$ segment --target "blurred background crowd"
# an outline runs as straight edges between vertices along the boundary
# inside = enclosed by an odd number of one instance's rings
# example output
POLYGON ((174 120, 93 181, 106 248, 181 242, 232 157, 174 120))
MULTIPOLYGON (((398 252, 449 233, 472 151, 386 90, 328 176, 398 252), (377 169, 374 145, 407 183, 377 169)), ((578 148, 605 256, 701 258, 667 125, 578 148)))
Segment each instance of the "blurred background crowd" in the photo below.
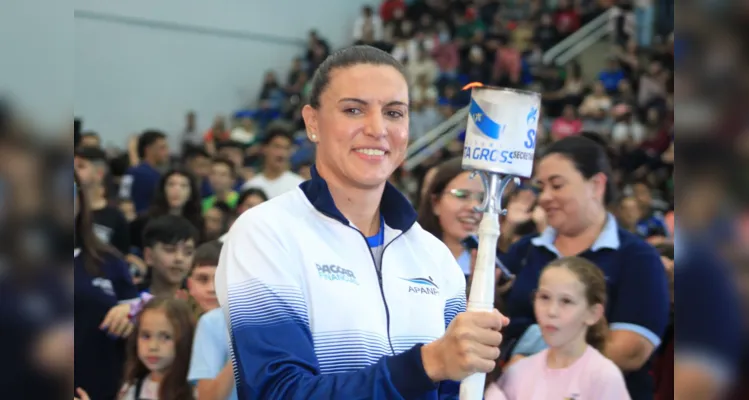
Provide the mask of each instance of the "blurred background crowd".
MULTIPOLYGON (((78 115, 74 126, 75 220, 69 220, 70 202, 69 185, 73 178, 65 143, 46 143, 46 157, 23 156, 31 144, 23 136, 26 126, 4 111, 1 162, 8 183, 0 183, 0 191, 33 181, 54 188, 57 196, 16 189, 0 208, 6 226, 24 226, 33 236, 4 231, 1 243, 9 257, 27 266, 37 265, 34 252, 43 243, 56 254, 68 254, 72 243, 76 250, 74 304, 66 304, 70 289, 58 283, 68 278, 63 270, 48 275, 30 291, 22 290, 38 270, 0 281, 0 333, 6 354, 26 361, 2 368, 2 386, 10 393, 24 393, 30 398, 53 398, 68 377, 65 360, 73 344, 69 325, 60 324, 75 310, 75 385, 87 390, 92 400, 113 398, 134 373, 127 338, 132 332, 133 306, 147 294, 177 298, 189 305, 184 310, 200 321, 177 359, 186 363, 179 383, 170 382, 170 390, 182 390, 181 384, 206 380, 225 384, 217 398, 232 398, 229 350, 206 339, 215 328, 205 317, 218 307, 212 280, 222 239, 240 213, 294 188, 309 177, 315 149, 307 140, 301 114, 315 69, 334 49, 319 31, 310 31, 306 49, 293 59, 287 74, 267 70, 255 101, 219 115, 204 115, 186 109, 181 131, 146 126, 121 146, 112 146, 107 132, 87 129, 87 115, 78 115), (197 120, 212 120, 209 130, 200 130, 197 120), (75 244, 65 230, 64 226, 75 226, 75 244), (58 233, 49 221, 64 221, 58 233), (37 372, 39 362, 49 368, 37 372), (126 275, 113 273, 121 266, 126 275)), ((743 267, 734 282, 747 282, 745 247, 737 244, 749 238, 749 215, 737 208, 749 195, 749 140, 739 134, 747 125, 740 111, 718 121, 727 140, 684 142, 685 163, 678 187, 674 185, 675 130, 690 131, 703 109, 694 103, 682 120, 675 116, 675 86, 698 90, 674 75, 675 58, 689 62, 686 40, 674 36, 674 0, 389 0, 363 7, 352 28, 349 44, 366 44, 385 50, 404 64, 409 74, 411 100, 409 160, 390 178, 422 214, 434 212, 434 198, 447 187, 458 185, 459 173, 450 174, 450 160, 461 155, 469 92, 461 89, 470 82, 537 91, 543 97, 536 155, 560 139, 583 134, 606 148, 619 194, 608 206, 620 226, 649 242, 661 253, 673 296, 674 274, 675 197, 688 215, 682 229, 701 243, 721 251, 717 258, 743 267), (605 25, 605 34, 586 47, 569 53, 571 47, 589 37, 592 27, 605 25), (423 146, 441 140, 442 146, 423 146), (562 49, 572 56, 559 58, 562 49)), ((539 190, 532 179, 506 192, 507 223, 517 227, 510 240, 545 231, 546 215, 538 200, 539 190)), ((650 371, 654 399, 674 398, 674 304, 668 327, 651 359, 643 367, 650 371)), ((454 221, 463 208, 472 206, 471 199, 454 190, 454 197, 461 202, 453 216, 441 214, 436 234, 448 245, 467 236, 465 225, 454 221)), ((469 280, 471 271, 462 251, 454 251, 469 280)), ((746 374, 746 355, 733 372, 746 374)), ((745 386, 736 388, 736 399, 746 396, 745 386)), ((726 386, 741 386, 741 379, 728 379, 726 386)), ((716 60, 715 71, 728 66, 716 60)))

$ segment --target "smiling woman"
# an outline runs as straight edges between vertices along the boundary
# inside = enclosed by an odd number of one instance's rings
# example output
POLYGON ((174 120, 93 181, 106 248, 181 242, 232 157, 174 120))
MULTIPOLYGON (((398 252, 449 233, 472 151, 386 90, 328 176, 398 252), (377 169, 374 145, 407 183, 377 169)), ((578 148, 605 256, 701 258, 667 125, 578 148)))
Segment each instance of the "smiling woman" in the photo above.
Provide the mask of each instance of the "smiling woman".
POLYGON ((419 207, 419 222, 423 228, 441 240, 450 250, 466 276, 471 273, 470 254, 461 243, 468 236, 477 232, 480 214, 473 208, 480 205, 484 194, 484 189, 480 179, 470 179, 471 172, 462 170, 462 158, 457 158, 438 165, 432 182, 427 189, 419 207))
POLYGON ((312 79, 311 97, 302 111, 309 139, 317 145, 316 164, 311 167, 311 178, 299 187, 242 213, 224 244, 216 276, 217 295, 230 324, 238 397, 266 399, 437 398, 458 396, 458 381, 474 373, 492 370, 501 340, 500 327, 508 321, 497 312, 465 312, 465 278, 450 249, 418 224, 416 212, 405 197, 387 179, 403 161, 408 140, 408 85, 402 65, 385 52, 368 46, 354 46, 335 53, 322 63, 312 79), (458 350, 462 348, 472 349, 469 355, 458 350))
POLYGON ((528 356, 536 353, 542 349, 524 344, 535 342, 532 338, 539 336, 530 295, 538 288, 538 278, 543 267, 555 259, 570 256, 578 256, 593 262, 604 273, 610 297, 604 314, 611 326, 603 353, 625 372, 629 392, 633 400, 648 400, 653 398, 653 380, 649 373, 651 355, 660 344, 668 319, 670 306, 668 285, 662 262, 656 250, 637 236, 619 226, 613 215, 607 213, 606 206, 615 200, 614 188, 610 163, 604 147, 584 136, 571 136, 555 142, 542 157, 535 172, 539 190, 539 204, 547 216, 548 227, 539 234, 526 235, 499 257, 517 277, 506 299, 512 322, 506 333, 508 340, 519 339, 513 353, 528 356))
MULTIPOLYGON (((408 141, 408 101, 409 97, 408 84, 403 66, 383 52, 365 51, 360 49, 351 51, 335 63, 323 63, 313 78, 310 102, 302 111, 310 140, 317 145, 317 169, 325 178, 332 190, 345 185, 354 185, 365 191, 374 187, 381 187, 394 170, 403 162, 408 141)), ((379 198, 372 196, 367 215, 379 202, 379 198)), ((377 221, 354 221, 364 224, 356 226, 372 228, 368 225, 376 225, 377 221)))

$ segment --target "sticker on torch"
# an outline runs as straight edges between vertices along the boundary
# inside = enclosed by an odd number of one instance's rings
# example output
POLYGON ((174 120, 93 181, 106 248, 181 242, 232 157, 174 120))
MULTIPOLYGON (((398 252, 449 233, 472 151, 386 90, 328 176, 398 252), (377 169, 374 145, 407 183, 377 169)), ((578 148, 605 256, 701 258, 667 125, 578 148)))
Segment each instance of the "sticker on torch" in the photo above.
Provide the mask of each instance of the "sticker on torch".
POLYGON ((539 119, 540 97, 538 93, 501 88, 473 86, 462 163, 464 169, 480 170, 529 178, 532 172, 536 142, 536 135, 539 119))

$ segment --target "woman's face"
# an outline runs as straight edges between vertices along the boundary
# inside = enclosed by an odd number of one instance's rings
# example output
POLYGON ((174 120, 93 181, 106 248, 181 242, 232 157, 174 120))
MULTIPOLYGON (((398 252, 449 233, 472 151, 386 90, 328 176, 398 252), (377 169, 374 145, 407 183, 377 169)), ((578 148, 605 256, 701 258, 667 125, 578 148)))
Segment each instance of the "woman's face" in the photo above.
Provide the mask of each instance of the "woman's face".
POLYGON ((604 175, 599 173, 586 180, 567 157, 559 154, 550 154, 542 159, 538 166, 537 180, 540 192, 539 199, 539 204, 546 213, 548 224, 559 231, 568 232, 576 230, 587 225, 586 211, 592 209, 591 205, 602 204, 605 189, 606 179, 604 175))
POLYGON ((181 208, 188 200, 191 194, 191 191, 189 179, 185 176, 180 174, 173 174, 167 179, 164 190, 165 190, 165 197, 170 208, 181 208))
POLYGON ((364 188, 380 187, 403 161, 408 141, 408 100, 409 96, 407 82, 397 69, 389 66, 360 64, 351 67, 334 69, 330 74, 329 84, 321 94, 319 108, 315 109, 308 105, 302 110, 308 133, 316 137, 312 140, 317 143, 317 166, 326 179, 336 181, 340 184, 364 188))
POLYGON ((470 179, 470 172, 463 172, 450 181, 443 191, 433 202, 433 212, 437 216, 445 238, 459 241, 476 232, 481 215, 473 207, 480 205, 480 200, 485 193, 480 179, 470 179))

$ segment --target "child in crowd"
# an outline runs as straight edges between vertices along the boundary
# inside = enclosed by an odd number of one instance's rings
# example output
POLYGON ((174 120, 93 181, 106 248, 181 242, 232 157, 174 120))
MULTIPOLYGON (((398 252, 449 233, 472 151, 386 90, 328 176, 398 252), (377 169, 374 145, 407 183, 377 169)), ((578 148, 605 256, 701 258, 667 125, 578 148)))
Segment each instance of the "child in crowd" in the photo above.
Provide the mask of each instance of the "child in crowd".
POLYGON ((204 312, 198 323, 193 344, 193 350, 187 380, 197 388, 198 398, 223 399, 237 400, 237 396, 234 384, 234 375, 229 350, 229 339, 226 321, 222 310, 218 305, 215 293, 214 278, 216 268, 221 250, 221 242, 213 241, 201 245, 196 252, 195 265, 188 281, 188 285, 191 295, 204 312))
POLYGON ((225 314, 221 308, 217 308, 203 314, 198 323, 193 344, 192 356, 187 380, 197 388, 198 398, 221 399, 234 400, 238 399, 235 385, 229 345, 230 341, 225 314))
POLYGON ((187 280, 187 286, 189 294, 194 301, 197 309, 197 316, 219 307, 218 301, 216 295, 214 277, 221 249, 221 243, 217 241, 211 241, 200 245, 195 252, 193 266, 187 280))
POLYGON ((188 363, 190 359, 195 323, 189 305, 184 301, 168 297, 156 297, 147 303, 137 317, 135 324, 135 334, 130 337, 126 348, 127 360, 125 366, 124 383, 117 400, 191 400, 195 398, 192 387, 187 380, 188 363))
POLYGON ((615 364, 600 353, 607 335, 607 325, 604 315, 606 300, 606 281, 600 269, 592 263, 580 257, 564 257, 551 262, 542 272, 534 301, 534 311, 544 339, 549 348, 527 358, 521 359, 508 368, 498 381, 489 385, 486 392, 485 400, 566 399, 595 399, 618 400, 630 399, 622 373, 615 364))
POLYGON ((184 281, 192 267, 196 244, 198 240, 199 233, 192 223, 183 217, 172 215, 164 215, 149 221, 144 230, 143 238, 144 254, 144 260, 150 268, 150 274, 141 286, 141 293, 149 293, 155 296, 187 297, 182 289, 184 281))

